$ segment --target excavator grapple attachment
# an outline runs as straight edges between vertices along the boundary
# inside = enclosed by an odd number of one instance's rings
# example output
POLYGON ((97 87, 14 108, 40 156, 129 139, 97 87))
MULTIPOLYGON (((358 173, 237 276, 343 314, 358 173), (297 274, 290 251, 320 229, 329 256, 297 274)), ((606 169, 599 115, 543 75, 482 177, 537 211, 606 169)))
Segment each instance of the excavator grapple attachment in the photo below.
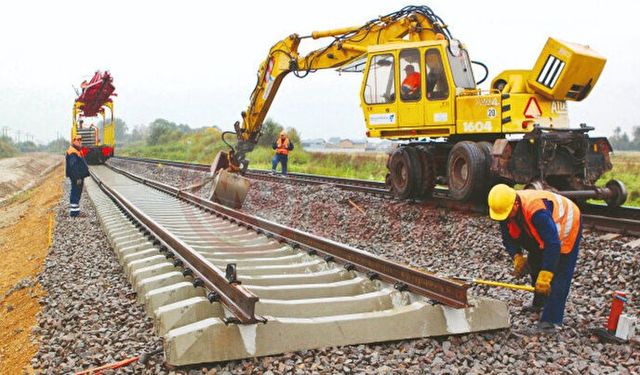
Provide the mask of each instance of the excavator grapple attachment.
POLYGON ((247 194, 250 184, 249 180, 238 173, 231 172, 227 169, 229 166, 229 158, 227 152, 220 151, 214 160, 211 166, 211 172, 214 177, 212 192, 209 199, 213 201, 235 209, 241 208, 247 194))

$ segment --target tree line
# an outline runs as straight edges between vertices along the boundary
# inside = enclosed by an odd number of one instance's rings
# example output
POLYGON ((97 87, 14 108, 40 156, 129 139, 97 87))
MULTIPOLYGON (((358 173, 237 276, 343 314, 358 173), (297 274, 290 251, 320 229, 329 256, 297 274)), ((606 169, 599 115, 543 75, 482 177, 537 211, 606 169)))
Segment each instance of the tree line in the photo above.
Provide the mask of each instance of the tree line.
MULTIPOLYGON (((123 145, 136 143, 140 143, 152 146, 176 142, 186 135, 194 134, 208 128, 212 128, 221 133, 222 131, 218 126, 199 128, 192 128, 187 124, 179 124, 165 119, 159 118, 146 125, 136 125, 130 129, 124 120, 117 118, 114 119, 115 129, 116 144, 123 145)), ((271 119, 267 119, 264 123, 262 127, 258 145, 269 147, 279 134, 286 127, 271 119)), ((300 146, 300 136, 298 131, 293 126, 286 129, 289 138, 296 146, 300 146)), ((98 126, 102 129, 102 123, 98 126)), ((231 140, 232 136, 227 139, 231 140)))
POLYGON ((640 150, 640 126, 634 126, 631 133, 631 137, 619 127, 614 129, 614 133, 609 139, 610 142, 614 149, 623 151, 626 150, 640 150))

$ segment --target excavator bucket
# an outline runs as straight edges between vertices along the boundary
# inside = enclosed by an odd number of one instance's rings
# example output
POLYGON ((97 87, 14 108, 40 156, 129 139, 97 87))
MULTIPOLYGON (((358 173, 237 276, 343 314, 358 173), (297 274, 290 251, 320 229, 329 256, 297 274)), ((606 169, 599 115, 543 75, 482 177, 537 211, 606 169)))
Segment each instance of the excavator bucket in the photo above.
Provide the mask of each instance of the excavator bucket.
POLYGON ((232 208, 241 208, 247 194, 250 184, 249 180, 238 173, 229 172, 227 169, 229 165, 228 155, 225 151, 220 151, 214 160, 211 166, 211 172, 214 177, 212 193, 211 192, 210 200, 232 208))

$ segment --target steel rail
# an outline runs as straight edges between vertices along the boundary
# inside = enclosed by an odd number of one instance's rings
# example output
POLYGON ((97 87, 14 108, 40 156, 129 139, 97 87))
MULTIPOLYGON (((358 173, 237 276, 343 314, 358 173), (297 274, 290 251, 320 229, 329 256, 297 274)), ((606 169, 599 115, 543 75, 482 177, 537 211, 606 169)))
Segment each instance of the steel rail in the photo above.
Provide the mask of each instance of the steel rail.
POLYGON ((467 283, 439 277, 435 275, 399 264, 355 248, 275 223, 271 221, 247 214, 207 200, 169 185, 142 177, 114 166, 107 166, 112 170, 140 183, 176 197, 237 224, 261 232, 282 242, 288 243, 295 247, 300 247, 312 254, 322 255, 326 261, 334 261, 343 263, 346 269, 359 271, 368 274, 371 279, 377 278, 395 285, 397 289, 406 290, 452 307, 461 308, 468 306, 467 291, 471 285, 467 283))
MULTIPOLYGON (((605 231, 640 236, 640 208, 626 206, 618 207, 610 207, 598 204, 586 203, 580 206, 585 227, 605 231)), ((288 179, 270 175, 268 171, 258 170, 247 170, 248 177, 267 180, 290 183, 317 184, 330 184, 341 189, 372 193, 392 197, 392 193, 386 188, 382 182, 362 180, 357 180, 328 176, 294 173, 289 174, 288 179)), ((483 205, 466 202, 458 202, 447 198, 447 190, 436 188, 434 192, 434 198, 423 202, 425 204, 471 212, 486 214, 488 209, 483 205)), ((182 168, 204 171, 209 171, 209 166, 202 164, 195 164, 183 162, 176 162, 159 159, 153 159, 122 157, 115 157, 122 160, 129 160, 146 163, 152 162, 182 168)))
POLYGON ((126 216, 133 218, 143 227, 146 232, 151 234, 165 247, 172 250, 174 255, 182 262, 184 267, 189 269, 197 279, 202 281, 206 289, 216 293, 220 300, 234 315, 241 323, 248 324, 263 322, 263 318, 255 315, 255 305, 259 298, 239 284, 229 282, 223 273, 187 244, 167 231, 163 226, 159 224, 139 209, 122 195, 102 181, 94 172, 90 172, 91 176, 105 194, 125 212, 126 216))
MULTIPOLYGON (((309 174, 295 173, 289 173, 287 178, 283 178, 278 175, 272 175, 268 170, 257 170, 248 170, 245 175, 249 178, 263 180, 291 183, 312 184, 329 184, 341 189, 381 195, 392 197, 391 191, 387 188, 383 182, 358 179, 350 179, 338 177, 309 174)), ((119 157, 112 157, 117 160, 126 160, 145 163, 152 163, 179 168, 210 172, 210 166, 205 164, 172 161, 161 159, 151 159, 131 157, 119 157)))

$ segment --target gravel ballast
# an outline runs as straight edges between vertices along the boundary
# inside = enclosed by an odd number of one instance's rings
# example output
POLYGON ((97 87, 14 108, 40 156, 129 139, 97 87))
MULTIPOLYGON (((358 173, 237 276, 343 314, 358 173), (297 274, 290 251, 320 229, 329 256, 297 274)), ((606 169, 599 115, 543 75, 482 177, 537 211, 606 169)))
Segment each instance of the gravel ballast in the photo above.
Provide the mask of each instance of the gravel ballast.
MULTIPOLYGON (((161 347, 160 338, 153 333, 153 323, 146 316, 142 307, 136 304, 135 294, 128 283, 116 258, 99 224, 94 208, 85 190, 81 200, 82 217, 74 218, 68 217, 68 196, 69 184, 66 178, 64 193, 57 208, 54 239, 45 263, 45 268, 38 279, 48 294, 40 302, 43 308, 39 318, 38 326, 33 329, 34 336, 38 337, 40 349, 31 362, 36 371, 48 374, 70 373, 126 359, 161 347)), ((153 374, 166 373, 160 356, 151 359, 147 367, 137 364, 120 369, 118 373, 153 374)))
MULTIPOLYGON (((602 343, 590 333, 589 328, 604 325, 610 304, 610 291, 625 290, 631 299, 625 311, 637 314, 640 282, 640 256, 637 251, 622 247, 630 238, 607 241, 597 240, 599 233, 585 235, 566 312, 564 327, 554 336, 532 334, 531 329, 539 317, 535 314, 520 314, 520 308, 532 298, 528 293, 494 288, 474 287, 473 293, 509 301, 512 318, 512 329, 468 335, 304 351, 269 357, 218 364, 207 369, 210 373, 308 372, 330 373, 343 372, 369 373, 373 372, 522 373, 564 372, 577 374, 592 373, 640 373, 640 350, 633 344, 622 345, 602 343)), ((295 185, 264 181, 253 181, 243 211, 357 247, 392 260, 446 275, 477 277, 508 282, 525 283, 511 277, 511 263, 501 244, 496 224, 486 217, 381 198, 365 194, 345 191, 328 186, 295 185), (365 211, 363 215, 353 204, 365 211)), ((60 218, 52 254, 41 282, 54 288, 67 277, 86 287, 69 287, 64 291, 51 292, 48 298, 65 306, 46 304, 42 330, 51 335, 36 358, 56 352, 56 344, 65 353, 76 351, 77 340, 66 345, 58 331, 67 325, 60 316, 76 312, 84 324, 108 329, 120 322, 107 341, 110 345, 100 345, 103 355, 118 359, 120 351, 133 355, 141 351, 155 348, 157 344, 142 310, 124 290, 130 290, 96 220, 82 202, 88 217, 81 223, 94 241, 105 245, 69 246, 71 229, 64 229, 65 217, 60 218), (131 329, 122 329, 127 324, 137 325, 144 339, 129 334, 123 342, 116 339, 119 329, 130 334, 131 329), (88 252, 87 256, 74 271, 64 262, 77 252, 88 252), (101 297, 110 293, 119 302, 111 304, 101 297), (88 301, 99 301, 101 308, 94 311, 88 301), (95 313, 100 316, 96 323, 90 319, 95 313), (128 349, 120 349, 119 341, 128 349), (74 302, 83 308, 74 309, 74 302), (49 271, 59 276, 48 276, 49 271), (104 255, 91 257, 103 251, 104 255)), ((158 168, 146 164, 114 160, 110 162, 147 177, 182 188, 194 183, 206 173, 165 166, 158 168)), ((93 340, 105 340, 104 335, 87 333, 86 347, 93 340)), ((59 354, 46 360, 62 369, 59 354)), ((76 327, 67 331, 75 335, 82 331, 76 327)), ((208 186, 201 192, 206 197, 208 186)), ((99 328, 86 329, 91 333, 99 328)))

